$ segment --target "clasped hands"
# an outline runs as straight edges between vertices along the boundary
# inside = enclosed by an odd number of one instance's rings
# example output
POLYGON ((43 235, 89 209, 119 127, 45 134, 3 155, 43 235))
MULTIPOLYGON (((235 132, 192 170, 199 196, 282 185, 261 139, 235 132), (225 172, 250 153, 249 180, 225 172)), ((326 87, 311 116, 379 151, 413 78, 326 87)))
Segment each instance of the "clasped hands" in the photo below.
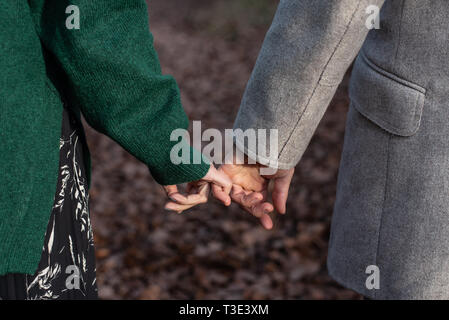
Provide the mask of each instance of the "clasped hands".
POLYGON ((275 210, 281 214, 285 214, 286 210, 286 204, 289 188, 294 172, 294 168, 287 170, 277 170, 275 174, 269 175, 262 175, 260 171, 261 164, 238 164, 232 163, 223 165, 217 169, 212 163, 207 174, 201 179, 187 184, 187 194, 185 195, 179 192, 176 185, 163 186, 170 200, 165 204, 165 209, 180 213, 197 205, 208 201, 209 194, 211 189, 214 197, 226 206, 230 205, 232 201, 240 205, 243 209, 259 219, 263 227, 268 230, 273 228, 273 222, 269 214, 275 210), (271 194, 272 204, 267 200, 271 194))

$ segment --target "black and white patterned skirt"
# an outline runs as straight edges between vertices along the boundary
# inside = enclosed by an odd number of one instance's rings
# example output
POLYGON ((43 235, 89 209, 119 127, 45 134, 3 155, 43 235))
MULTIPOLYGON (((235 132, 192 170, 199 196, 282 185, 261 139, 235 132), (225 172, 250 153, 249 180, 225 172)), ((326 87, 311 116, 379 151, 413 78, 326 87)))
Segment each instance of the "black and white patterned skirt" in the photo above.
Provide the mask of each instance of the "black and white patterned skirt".
POLYGON ((93 237, 89 213, 89 199, 85 165, 83 155, 83 141, 80 137, 80 125, 74 115, 65 108, 63 114, 62 132, 60 142, 60 154, 59 173, 55 198, 45 237, 43 251, 38 268, 34 275, 18 274, 7 274, 0 277, 0 299, 28 299, 32 300, 49 299, 97 299, 95 259, 93 237))

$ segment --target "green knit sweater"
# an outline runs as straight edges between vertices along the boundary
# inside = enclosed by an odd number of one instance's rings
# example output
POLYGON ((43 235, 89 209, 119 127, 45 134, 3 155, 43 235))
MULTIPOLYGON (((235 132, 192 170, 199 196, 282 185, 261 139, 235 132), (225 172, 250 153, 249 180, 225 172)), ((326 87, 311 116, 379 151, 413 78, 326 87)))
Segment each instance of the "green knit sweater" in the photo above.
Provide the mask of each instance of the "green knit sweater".
POLYGON ((209 167, 208 163, 174 165, 170 160, 170 150, 177 141, 170 141, 170 134, 175 128, 188 128, 188 120, 181 106, 179 90, 173 78, 162 74, 149 29, 146 2, 142 0, 9 0, 0 2, 0 219, 0 274, 15 272, 31 274, 35 272, 41 255, 44 237, 56 189, 62 116, 63 101, 77 112, 82 114, 92 127, 112 138, 132 154, 147 165, 155 180, 161 184, 175 184, 199 179, 205 175, 209 167), (80 29, 67 29, 65 20, 71 15, 65 11, 69 5, 77 5, 80 13, 80 29))

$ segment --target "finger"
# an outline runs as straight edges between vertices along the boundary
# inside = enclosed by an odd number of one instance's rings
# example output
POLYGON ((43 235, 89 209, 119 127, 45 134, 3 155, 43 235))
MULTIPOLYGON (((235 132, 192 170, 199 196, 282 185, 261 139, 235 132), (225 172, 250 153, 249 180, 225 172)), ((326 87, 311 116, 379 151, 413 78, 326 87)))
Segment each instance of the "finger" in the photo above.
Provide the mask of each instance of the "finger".
POLYGON ((232 200, 239 204, 243 208, 248 212, 257 217, 260 218, 265 214, 273 211, 274 209, 272 204, 268 202, 263 202, 264 198, 261 193, 253 192, 246 191, 239 186, 234 184, 231 194, 232 200))
POLYGON ((173 202, 169 201, 171 202, 166 203, 165 207, 165 210, 172 211, 179 213, 181 213, 193 207, 195 205, 181 205, 177 203, 173 202))
POLYGON ((256 217, 261 218, 265 215, 266 215, 273 211, 274 209, 272 204, 268 202, 264 202, 262 203, 258 203, 252 207, 250 209, 251 213, 256 217))
POLYGON ((262 225, 265 229, 270 230, 273 228, 273 222, 271 218, 268 214, 264 214, 260 219, 260 221, 262 225))
MULTIPOLYGON (((207 198, 208 190, 206 195, 205 193, 204 196, 204 197, 197 201, 186 204, 181 204, 176 202, 170 201, 166 203, 165 208, 165 209, 170 211, 174 211, 178 213, 182 213, 182 212, 187 210, 199 204, 202 204, 207 202, 207 198)), ((203 189, 206 190, 206 188, 203 189)))
POLYGON ((170 199, 175 202, 179 204, 186 205, 195 205, 207 202, 209 191, 209 184, 205 182, 198 184, 189 183, 187 188, 191 194, 183 195, 179 193, 173 193, 170 195, 170 199))
POLYGON ((259 218, 262 225, 265 229, 269 230, 273 228, 273 223, 271 217, 267 214, 275 210, 272 204, 267 202, 263 202, 263 197, 261 193, 251 192, 247 193, 240 187, 234 184, 231 194, 232 200, 241 205, 244 210, 255 216, 259 218))
POLYGON ((240 205, 244 206, 244 198, 246 194, 244 191, 244 189, 238 185, 233 185, 232 189, 231 190, 230 196, 232 200, 240 205))
POLYGON ((178 190, 176 185, 167 185, 162 187, 164 188, 164 189, 168 197, 171 197, 171 195, 178 193, 178 190))
POLYGON ((166 185, 168 186, 163 186, 164 190, 166 191, 167 195, 172 201, 182 204, 189 204, 194 201, 198 201, 198 199, 193 198, 195 197, 188 198, 180 193, 179 193, 178 189, 176 185, 166 185))
POLYGON ((222 187, 224 192, 228 195, 230 194, 232 187, 232 182, 230 178, 223 172, 221 171, 217 171, 217 174, 215 180, 212 182, 222 187))
POLYGON ((225 206, 229 206, 231 203, 231 197, 223 191, 222 187, 214 184, 212 184, 212 192, 214 197, 218 200, 222 202, 225 206))
POLYGON ((182 205, 194 205, 207 202, 207 196, 204 196, 206 195, 200 193, 192 194, 185 196, 179 193, 177 193, 170 196, 170 199, 175 202, 182 205))
POLYGON ((237 185, 234 185, 232 190, 231 192, 231 196, 232 200, 233 200, 240 205, 247 208, 251 208, 258 203, 262 201, 263 201, 264 198, 262 194, 258 192, 253 192, 244 190, 244 189, 237 185))
POLYGON ((251 193, 246 193, 241 197, 242 201, 241 205, 251 208, 262 202, 264 199, 263 195, 261 193, 257 192, 249 192, 251 193))
POLYGON ((209 171, 205 177, 202 179, 204 180, 212 183, 222 187, 223 191, 227 194, 229 195, 231 191, 232 187, 232 182, 231 180, 223 171, 215 169, 216 168, 212 165, 209 171))
POLYGON ((272 194, 272 197, 274 206, 279 213, 284 214, 285 214, 286 210, 286 204, 288 196, 289 189, 293 175, 293 174, 284 177, 278 178, 276 178, 274 182, 274 186, 272 194))
POLYGON ((209 183, 205 183, 194 186, 192 184, 189 189, 191 190, 196 189, 196 194, 191 194, 185 197, 181 195, 182 199, 176 196, 180 194, 171 195, 171 196, 179 201, 173 201, 166 203, 165 209, 175 211, 179 213, 186 210, 191 208, 199 204, 205 203, 207 202, 210 189, 209 187, 209 183))

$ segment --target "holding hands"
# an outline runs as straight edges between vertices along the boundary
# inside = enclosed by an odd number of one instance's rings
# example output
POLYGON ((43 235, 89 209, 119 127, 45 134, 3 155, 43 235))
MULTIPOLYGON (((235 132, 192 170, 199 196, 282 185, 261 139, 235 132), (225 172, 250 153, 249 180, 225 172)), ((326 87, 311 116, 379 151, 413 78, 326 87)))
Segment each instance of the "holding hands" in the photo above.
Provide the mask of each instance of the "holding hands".
POLYGON ((179 192, 176 185, 168 185, 163 187, 168 197, 172 201, 166 202, 165 209, 181 213, 199 204, 207 202, 211 184, 216 188, 216 198, 221 201, 224 205, 229 206, 231 202, 230 194, 232 186, 232 180, 224 173, 216 169, 212 163, 208 172, 202 179, 187 183, 187 195, 184 195, 179 192))
POLYGON ((231 205, 231 200, 240 205, 243 209, 259 219, 263 227, 268 230, 273 228, 273 222, 269 214, 275 210, 281 214, 285 214, 286 210, 286 202, 290 185, 294 172, 294 168, 286 170, 277 170, 273 175, 262 175, 260 170, 263 166, 259 164, 247 164, 249 163, 238 164, 234 157, 233 163, 223 165, 217 170, 212 164, 208 173, 201 180, 190 182, 187 186, 187 195, 183 195, 178 192, 177 186, 163 186, 170 200, 165 206, 166 209, 180 213, 199 204, 207 202, 211 184, 213 196, 222 203, 227 206, 231 205), (267 200, 271 197, 272 203, 267 200))

